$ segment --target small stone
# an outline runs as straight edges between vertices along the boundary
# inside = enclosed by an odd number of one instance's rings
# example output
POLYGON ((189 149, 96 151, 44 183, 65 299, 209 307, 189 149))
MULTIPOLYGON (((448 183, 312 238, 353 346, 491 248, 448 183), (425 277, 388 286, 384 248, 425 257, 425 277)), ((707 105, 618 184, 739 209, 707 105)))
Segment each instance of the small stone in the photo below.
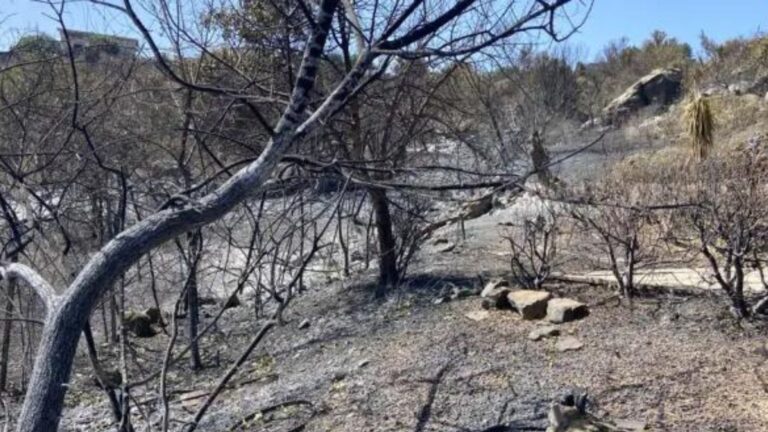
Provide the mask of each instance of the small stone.
POLYGON ((622 431, 631 432, 639 432, 647 430, 647 424, 641 421, 625 420, 618 419, 614 421, 616 428, 622 431))
POLYGON ((448 243, 442 247, 438 249, 438 252, 443 253, 448 253, 453 251, 456 247, 456 243, 448 243))
POLYGON ((466 317, 474 321, 482 321, 486 319, 490 316, 489 312, 486 310, 480 310, 476 311, 472 311, 465 314, 466 317))
POLYGON ((537 341, 546 338, 560 335, 560 330, 557 326, 551 325, 545 325, 547 326, 538 327, 531 331, 528 336, 528 340, 537 341))
POLYGON ((563 323, 584 318, 589 315, 588 307, 582 303, 571 299, 563 298, 549 299, 546 310, 546 316, 547 320, 553 323, 563 323))
POLYGON ((584 345, 580 340, 575 337, 571 336, 566 336, 558 339, 557 343, 555 345, 556 350, 560 352, 564 352, 571 351, 580 350, 584 345))
POLYGON ((301 329, 306 329, 310 327, 310 321, 307 319, 305 319, 299 323, 298 328, 301 329))
POLYGON ((359 370, 369 365, 371 360, 365 359, 361 361, 360 361, 357 366, 359 370))
POLYGON ((551 297, 551 294, 545 291, 523 290, 511 291, 507 296, 509 302, 513 309, 517 311, 525 320, 531 320, 543 318, 547 313, 547 303, 551 297))

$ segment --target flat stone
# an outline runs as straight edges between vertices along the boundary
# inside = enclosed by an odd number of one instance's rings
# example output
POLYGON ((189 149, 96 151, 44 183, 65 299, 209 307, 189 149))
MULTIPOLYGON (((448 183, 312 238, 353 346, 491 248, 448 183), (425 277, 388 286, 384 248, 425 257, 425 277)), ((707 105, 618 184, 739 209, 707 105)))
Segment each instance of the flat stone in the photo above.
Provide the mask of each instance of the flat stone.
POLYGON ((545 291, 523 290, 509 292, 507 298, 512 308, 517 311, 521 315, 523 319, 530 320, 540 319, 546 316, 547 312, 547 303, 551 298, 551 294, 545 291))
POLYGON ((585 304, 568 298, 557 298, 549 300, 546 310, 546 318, 549 322, 556 323, 563 323, 583 318, 589 315, 589 309, 585 304))
POLYGON ((639 432, 647 430, 647 424, 641 421, 627 420, 615 420, 614 422, 616 427, 620 430, 628 432, 639 432))
POLYGON ((560 330, 557 326, 551 325, 547 325, 545 326, 537 327, 530 332, 528 336, 528 340, 537 341, 546 338, 560 335, 560 330))
POLYGON ((575 337, 571 336, 566 336, 558 339, 555 345, 556 350, 560 352, 574 351, 583 348, 584 344, 580 340, 575 337))
POLYGON ((490 316, 489 312, 486 310, 479 310, 475 311, 472 311, 465 314, 466 317, 474 321, 482 321, 486 319, 490 316))
POLYGON ((456 248, 456 243, 451 243, 448 243, 438 249, 438 252, 442 253, 446 253, 451 252, 456 248))

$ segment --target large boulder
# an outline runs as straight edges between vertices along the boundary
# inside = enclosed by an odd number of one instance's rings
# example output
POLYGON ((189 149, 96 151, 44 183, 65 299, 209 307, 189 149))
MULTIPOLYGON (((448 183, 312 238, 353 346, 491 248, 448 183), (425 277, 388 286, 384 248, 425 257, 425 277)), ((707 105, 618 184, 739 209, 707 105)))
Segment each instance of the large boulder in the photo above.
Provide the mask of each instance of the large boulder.
POLYGON ((604 108, 603 115, 608 122, 617 122, 644 108, 653 105, 663 106, 670 104, 679 98, 682 93, 682 83, 683 75, 681 70, 676 68, 668 68, 664 69, 657 69, 637 81, 604 108))
POLYGON ((524 320, 531 320, 540 319, 546 316, 547 310, 547 303, 552 297, 550 293, 545 291, 525 290, 511 291, 507 296, 507 298, 512 308, 518 312, 524 320))
POLYGON ((564 298, 556 298, 549 300, 547 305, 546 318, 549 322, 556 323, 562 323, 580 319, 589 315, 589 310, 587 305, 572 299, 564 298))

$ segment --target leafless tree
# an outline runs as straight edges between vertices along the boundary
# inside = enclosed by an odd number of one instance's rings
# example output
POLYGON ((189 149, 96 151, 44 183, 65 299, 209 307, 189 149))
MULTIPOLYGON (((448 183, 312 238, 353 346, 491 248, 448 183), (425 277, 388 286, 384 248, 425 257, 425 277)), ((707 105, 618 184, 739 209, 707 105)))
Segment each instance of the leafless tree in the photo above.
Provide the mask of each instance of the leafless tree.
POLYGON ((723 151, 685 172, 687 173, 672 190, 692 203, 676 213, 683 229, 678 230, 678 242, 701 253, 712 278, 728 298, 732 312, 737 318, 747 318, 765 311, 766 298, 749 292, 745 283, 745 275, 752 270, 757 271, 762 278, 766 263, 765 253, 768 249, 768 205, 765 145, 757 138, 736 151, 723 151))
MULTIPOLYGON (((80 264, 75 265, 75 275, 50 282, 25 263, 3 263, 2 276, 17 279, 33 289, 45 305, 46 315, 34 368, 17 428, 23 432, 56 430, 80 334, 97 305, 144 256, 170 240, 217 221, 269 185, 274 170, 291 149, 302 149, 323 134, 325 126, 370 86, 387 73, 392 59, 449 58, 472 55, 510 37, 541 31, 557 39, 569 36, 572 27, 561 33, 555 27, 564 8, 579 3, 567 0, 510 3, 488 0, 386 2, 360 2, 353 5, 337 0, 323 0, 315 4, 298 0, 287 5, 285 16, 296 17, 290 39, 283 42, 285 57, 275 64, 280 72, 265 78, 263 69, 243 70, 236 62, 239 50, 218 51, 198 32, 165 12, 178 9, 163 2, 158 12, 173 41, 194 47, 197 55, 223 73, 197 82, 180 71, 185 59, 164 54, 129 0, 118 3, 92 0, 94 4, 123 12, 141 33, 165 79, 216 106, 223 106, 218 115, 225 118, 221 128, 199 129, 200 134, 220 134, 221 130, 246 123, 252 125, 246 139, 225 139, 232 144, 206 156, 218 162, 218 171, 186 189, 176 189, 172 196, 153 209, 149 199, 135 203, 144 213, 128 215, 131 181, 128 174, 137 175, 138 168, 131 167, 117 150, 106 155, 103 148, 110 136, 99 127, 114 116, 112 101, 125 100, 114 94, 126 81, 104 81, 101 102, 94 111, 85 95, 84 78, 70 43, 65 64, 72 85, 59 96, 68 102, 62 112, 67 126, 54 139, 62 143, 78 143, 72 157, 88 154, 89 164, 82 169, 99 169, 109 174, 117 201, 116 212, 120 217, 109 240, 80 264), (334 50, 338 23, 345 23, 359 41, 350 67, 320 88, 317 79, 325 79, 326 56, 334 50), (278 75, 283 84, 273 87, 262 84, 278 75)), ((126 361, 122 361, 122 424, 125 425, 130 397, 126 361)), ((358 174, 347 174, 351 182, 395 188, 391 182, 361 178, 358 174)), ((272 324, 269 320, 243 354, 246 358, 272 324)), ((62 26, 66 2, 50 3, 62 26)), ((189 430, 194 430, 210 403, 199 410, 189 430)), ((276 42, 271 33, 256 34, 261 43, 276 42)), ((124 308, 124 279, 119 288, 117 305, 124 308)), ((143 191, 149 196, 158 197, 156 186, 143 191)), ((220 388, 231 378, 231 372, 221 380, 220 388)), ((297 273, 288 285, 294 287, 299 277, 297 273)), ((125 336, 120 339, 124 357, 125 336)), ((300 268, 305 269, 308 261, 302 260, 300 268)), ((121 139, 130 140, 138 137, 127 135, 121 139)))

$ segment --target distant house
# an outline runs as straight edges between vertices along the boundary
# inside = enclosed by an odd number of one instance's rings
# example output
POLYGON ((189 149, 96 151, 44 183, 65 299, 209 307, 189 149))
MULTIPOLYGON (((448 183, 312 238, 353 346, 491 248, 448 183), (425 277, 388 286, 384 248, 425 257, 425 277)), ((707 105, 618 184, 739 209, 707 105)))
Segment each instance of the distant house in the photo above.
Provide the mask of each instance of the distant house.
MULTIPOLYGON (((118 57, 131 57, 137 54, 139 49, 139 42, 135 39, 89 32, 72 30, 67 30, 69 41, 75 54, 78 55, 84 54, 86 58, 93 57, 97 59, 103 54, 118 57)), ((59 29, 60 37, 61 48, 66 51, 66 37, 63 29, 59 29)))

